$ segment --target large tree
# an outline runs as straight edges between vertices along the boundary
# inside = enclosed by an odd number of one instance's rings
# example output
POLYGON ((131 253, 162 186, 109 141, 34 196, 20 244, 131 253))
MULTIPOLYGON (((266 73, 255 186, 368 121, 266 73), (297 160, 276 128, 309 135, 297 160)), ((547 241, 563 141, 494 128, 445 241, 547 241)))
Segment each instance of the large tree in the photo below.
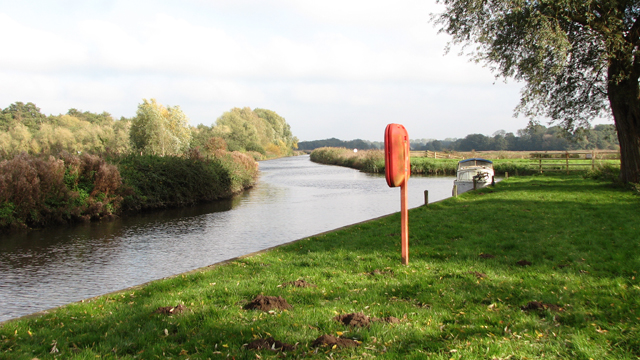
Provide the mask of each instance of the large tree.
POLYGON ((170 107, 165 107, 153 99, 149 100, 143 99, 143 103, 139 104, 136 117, 131 120, 130 137, 134 147, 149 154, 163 155, 173 155, 180 154, 188 148, 190 144, 191 134, 187 117, 182 111, 179 106, 170 107))
POLYGON ((569 132, 585 126, 595 118, 613 116, 620 145, 621 159, 621 181, 640 183, 640 22, 638 18, 640 11, 640 0, 437 0, 445 5, 445 11, 435 17, 443 32, 452 35, 453 43, 467 45, 475 59, 486 64, 499 76, 525 82, 520 103, 516 110, 534 119, 542 115, 562 124, 569 132))

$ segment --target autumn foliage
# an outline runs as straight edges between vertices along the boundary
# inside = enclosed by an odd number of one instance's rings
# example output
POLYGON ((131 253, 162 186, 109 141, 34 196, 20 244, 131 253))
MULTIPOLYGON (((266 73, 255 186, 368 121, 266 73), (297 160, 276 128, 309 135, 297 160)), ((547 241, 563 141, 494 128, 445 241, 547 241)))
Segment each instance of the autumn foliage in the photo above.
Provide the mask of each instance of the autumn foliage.
POLYGON ((57 157, 36 157, 23 152, 12 159, 0 162, 0 227, 6 228, 41 227, 52 224, 87 220, 113 215, 118 209, 121 198, 117 193, 121 183, 119 172, 115 166, 107 163, 98 156, 86 154, 79 156, 64 153, 57 157))

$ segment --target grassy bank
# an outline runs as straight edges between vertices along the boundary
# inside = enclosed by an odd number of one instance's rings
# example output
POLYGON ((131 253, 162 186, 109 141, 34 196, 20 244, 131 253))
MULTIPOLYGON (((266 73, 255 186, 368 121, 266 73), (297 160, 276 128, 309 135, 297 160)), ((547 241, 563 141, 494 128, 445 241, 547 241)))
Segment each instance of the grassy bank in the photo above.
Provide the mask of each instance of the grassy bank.
MULTIPOLYGON (((344 166, 360 170, 364 172, 383 173, 385 169, 384 154, 382 150, 366 150, 355 153, 351 150, 344 148, 334 148, 326 147, 313 150, 310 157, 312 161, 323 164, 344 166)), ((466 154, 470 157, 481 156, 493 161, 495 174, 503 177, 507 172, 511 175, 532 175, 539 172, 536 166, 531 166, 535 161, 528 158, 529 152, 522 152, 520 157, 502 152, 479 154, 466 154)), ((422 175, 443 175, 456 176, 458 159, 437 159, 422 157, 411 157, 411 173, 422 175)), ((550 161, 546 160, 547 164, 553 162, 558 163, 556 169, 562 169, 565 162, 561 160, 550 161)), ((619 161, 606 161, 607 166, 619 167, 619 161)))
POLYGON ((256 339, 271 337, 297 347, 286 351, 287 358, 332 359, 489 359, 637 359, 640 355, 640 265, 638 233, 640 221, 640 199, 633 193, 603 182, 570 176, 538 176, 507 179, 492 187, 410 211, 410 266, 400 266, 398 214, 306 239, 257 255, 80 303, 74 303, 41 316, 3 323, 0 328, 0 358, 22 359, 81 358, 267 359, 285 356, 269 350, 255 352, 242 346, 256 339), (244 306, 259 294, 283 297, 293 308, 285 311, 244 310, 244 306), (372 318, 398 317, 399 323, 373 322, 367 327, 350 327, 335 320, 335 316, 360 312, 372 318), (361 342, 357 348, 313 347, 312 342, 324 333, 361 342), (188 308, 180 314, 167 315, 156 312, 158 308, 183 304, 188 308), (302 288, 281 285, 301 278, 317 286, 302 288))
POLYGON ((215 157, 207 158, 194 151, 187 156, 182 157, 174 156, 131 155, 105 158, 88 154, 76 155, 62 152, 59 156, 35 156, 22 153, 9 160, 0 161, 0 230, 38 228, 69 223, 96 220, 128 212, 149 209, 184 206, 227 197, 253 185, 257 178, 258 171, 257 164, 250 156, 236 152, 218 151, 215 157))

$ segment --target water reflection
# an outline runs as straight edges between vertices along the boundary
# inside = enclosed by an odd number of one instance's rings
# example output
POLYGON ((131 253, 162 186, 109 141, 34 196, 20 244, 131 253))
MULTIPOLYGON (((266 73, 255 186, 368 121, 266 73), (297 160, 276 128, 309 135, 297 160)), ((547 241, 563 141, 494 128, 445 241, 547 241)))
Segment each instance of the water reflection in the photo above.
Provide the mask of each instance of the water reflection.
MULTIPOLYGON (((0 244, 0 320, 1 321, 186 271, 346 225, 400 211, 399 188, 389 189, 383 176, 368 175, 351 169, 314 164, 305 156, 261 162, 261 179, 256 187, 232 199, 194 207, 127 216, 110 222, 86 224, 3 237, 0 244)), ((409 183, 409 207, 423 205, 423 191, 428 188, 430 201, 436 201, 450 196, 453 178, 427 178, 411 177, 409 183)))

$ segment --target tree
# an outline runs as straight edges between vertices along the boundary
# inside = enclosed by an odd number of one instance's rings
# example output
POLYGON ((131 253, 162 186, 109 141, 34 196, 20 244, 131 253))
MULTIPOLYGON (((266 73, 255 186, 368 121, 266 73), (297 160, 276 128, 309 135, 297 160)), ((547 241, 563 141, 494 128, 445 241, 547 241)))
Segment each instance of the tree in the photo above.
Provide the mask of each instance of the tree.
POLYGON ((165 108, 154 99, 149 100, 143 99, 143 103, 139 104, 136 116, 132 121, 130 131, 131 140, 134 146, 138 149, 149 154, 168 155, 180 154, 188 148, 191 136, 191 132, 189 126, 187 117, 182 111, 179 106, 165 108))
POLYGON ((640 22, 640 2, 636 0, 437 0, 445 5, 445 12, 434 17, 442 32, 452 35, 454 44, 475 45, 471 53, 475 60, 487 64, 499 77, 510 78, 525 82, 516 114, 522 112, 533 120, 542 115, 550 118, 552 122, 560 122, 566 130, 573 131, 588 124, 594 118, 604 116, 613 117, 621 150, 621 180, 625 182, 640 182, 640 22))
POLYGON ((298 139, 292 135, 289 124, 285 120, 285 119, 272 110, 256 108, 253 112, 260 118, 265 120, 270 125, 273 130, 273 138, 269 140, 273 144, 278 144, 280 140, 285 144, 284 150, 288 152, 297 148, 298 139))
POLYGON ((23 124, 32 131, 36 131, 39 127, 46 119, 46 115, 42 114, 37 106, 29 101, 27 104, 20 102, 16 102, 1 111, 2 116, 0 116, 0 130, 6 131, 17 124, 23 124))

